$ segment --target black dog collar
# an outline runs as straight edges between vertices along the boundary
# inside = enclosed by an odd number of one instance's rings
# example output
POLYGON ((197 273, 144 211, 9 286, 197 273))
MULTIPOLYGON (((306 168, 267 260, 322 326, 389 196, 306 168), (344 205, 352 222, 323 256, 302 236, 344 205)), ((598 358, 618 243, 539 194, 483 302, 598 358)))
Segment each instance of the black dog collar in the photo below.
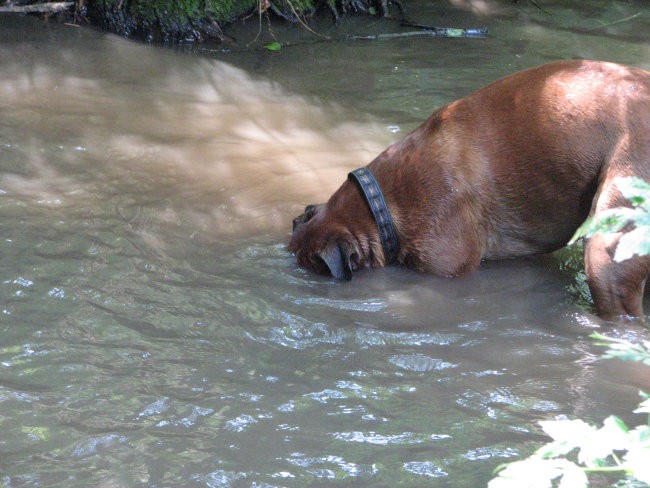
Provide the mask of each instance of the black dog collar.
POLYGON ((397 233, 390 213, 378 183, 371 171, 367 168, 360 168, 348 174, 348 179, 357 181, 364 194, 378 227, 380 237, 386 260, 386 264, 391 264, 396 261, 399 248, 397 233))

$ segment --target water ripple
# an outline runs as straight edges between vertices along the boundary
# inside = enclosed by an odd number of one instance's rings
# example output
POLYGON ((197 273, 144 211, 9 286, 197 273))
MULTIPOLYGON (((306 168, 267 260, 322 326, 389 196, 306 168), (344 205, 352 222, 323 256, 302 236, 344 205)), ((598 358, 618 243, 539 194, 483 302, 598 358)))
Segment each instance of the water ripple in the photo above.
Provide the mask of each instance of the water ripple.
POLYGON ((425 461, 421 462, 408 462, 403 464, 403 469, 409 472, 417 475, 435 478, 448 476, 448 473, 444 471, 433 463, 429 461, 425 461))
POLYGON ((372 432, 365 433, 358 431, 353 431, 351 432, 343 432, 332 434, 334 438, 347 442, 369 444, 386 446, 391 445, 419 444, 427 441, 421 434, 417 434, 413 432, 405 432, 400 434, 390 435, 385 435, 372 432))
POLYGON ((439 359, 435 359, 420 353, 414 353, 412 354, 396 355, 389 357, 389 362, 399 367, 408 371, 418 372, 435 371, 439 371, 451 368, 456 368, 458 365, 451 363, 439 359))
POLYGON ((380 346, 397 344, 400 345, 417 346, 424 345, 449 345, 455 343, 466 337, 462 334, 447 333, 395 332, 381 330, 368 326, 356 328, 355 334, 357 343, 367 346, 380 346))
POLYGON ((348 398, 345 394, 337 390, 330 389, 326 389, 319 392, 310 393, 305 395, 304 396, 312 399, 320 403, 325 404, 329 403, 330 400, 335 400, 348 398))
POLYGON ((341 344, 345 342, 347 332, 342 328, 334 328, 322 323, 315 323, 293 314, 285 312, 279 312, 277 315, 280 322, 284 324, 282 327, 273 327, 267 330, 267 337, 247 333, 248 337, 256 341, 263 342, 268 342, 295 349, 304 349, 321 344, 341 344))
POLYGON ((208 488, 230 488, 234 482, 247 478, 247 473, 232 471, 218 470, 204 476, 200 475, 195 475, 191 478, 195 481, 203 482, 208 488))
POLYGON ((213 409, 208 409, 195 406, 192 410, 190 414, 180 419, 176 420, 162 420, 156 424, 156 427, 163 428, 161 427, 178 426, 189 428, 193 427, 200 418, 205 417, 215 412, 213 409))
POLYGON ((316 305, 331 308, 338 310, 348 310, 366 312, 379 312, 386 309, 386 303, 381 299, 368 299, 363 301, 359 300, 347 300, 316 297, 302 297, 298 298, 294 298, 290 301, 298 305, 316 305))
POLYGON ((248 429, 252 425, 258 423, 258 420, 251 416, 246 414, 243 414, 233 419, 226 421, 226 428, 231 431, 236 432, 242 432, 248 429))
POLYGON ((334 455, 327 455, 319 457, 313 457, 307 456, 301 453, 294 453, 286 460, 291 464, 302 468, 306 468, 307 472, 318 478, 325 479, 338 479, 350 477, 365 477, 372 476, 378 473, 378 467, 374 464, 359 464, 346 461, 344 458, 334 455))
POLYGON ((465 458, 472 461, 482 460, 494 458, 511 458, 519 456, 520 454, 516 449, 510 448, 502 448, 491 446, 487 447, 481 447, 467 451, 463 456, 465 458))
POLYGON ((148 405, 143 411, 138 414, 138 417, 144 417, 156 415, 160 414, 166 411, 169 407, 168 402, 170 398, 163 397, 148 405))
POLYGON ((77 457, 86 457, 97 453, 98 449, 112 446, 119 443, 126 443, 127 439, 126 437, 114 434, 96 437, 95 437, 82 441, 75 446, 72 452, 72 456, 77 457))

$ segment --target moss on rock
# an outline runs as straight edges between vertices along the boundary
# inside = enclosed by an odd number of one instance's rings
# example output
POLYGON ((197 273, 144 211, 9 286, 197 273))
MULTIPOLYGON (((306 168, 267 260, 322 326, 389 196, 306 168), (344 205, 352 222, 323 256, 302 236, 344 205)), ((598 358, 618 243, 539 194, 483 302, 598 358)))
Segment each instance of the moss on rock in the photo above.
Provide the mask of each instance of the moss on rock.
POLYGON ((311 16, 319 9, 328 8, 337 20, 340 14, 352 12, 385 13, 387 0, 149 0, 86 0, 86 14, 91 21, 110 31, 129 37, 140 37, 151 41, 172 42, 201 42, 207 39, 222 39, 221 26, 256 11, 260 8, 291 21, 311 16))

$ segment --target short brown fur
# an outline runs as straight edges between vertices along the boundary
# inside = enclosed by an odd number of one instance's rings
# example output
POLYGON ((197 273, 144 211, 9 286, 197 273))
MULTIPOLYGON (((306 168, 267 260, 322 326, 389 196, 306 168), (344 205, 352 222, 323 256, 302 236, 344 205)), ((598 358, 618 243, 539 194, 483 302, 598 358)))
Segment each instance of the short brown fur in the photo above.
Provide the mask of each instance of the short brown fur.
MULTIPOLYGON (((613 207, 630 205, 615 188, 614 177, 636 176, 650 181, 650 72, 609 63, 575 60, 552 63, 508 76, 434 112, 423 124, 405 138, 393 144, 368 165, 382 189, 397 230, 400 243, 399 262, 418 270, 444 276, 457 276, 476 270, 482 260, 500 259, 547 252, 563 247, 586 217, 613 207)), ((386 265, 375 222, 357 185, 346 180, 325 204, 312 206, 294 221, 294 232, 288 249, 295 253, 300 267, 348 278, 353 270, 386 265), (341 260, 341 268, 332 272, 332 260, 341 260)), ((592 237, 585 243, 585 268, 597 311, 603 318, 642 317, 642 300, 646 278, 650 269, 650 257, 637 257, 617 264, 612 257, 620 235, 592 237)))

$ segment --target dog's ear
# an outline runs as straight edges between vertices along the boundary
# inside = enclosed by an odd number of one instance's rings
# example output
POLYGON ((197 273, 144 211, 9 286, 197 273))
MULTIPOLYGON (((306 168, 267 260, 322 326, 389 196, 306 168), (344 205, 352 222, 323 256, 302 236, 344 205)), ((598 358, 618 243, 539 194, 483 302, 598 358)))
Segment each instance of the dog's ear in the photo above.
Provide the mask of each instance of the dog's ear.
POLYGON ((329 242, 325 248, 317 255, 324 261, 333 277, 338 280, 342 280, 350 281, 352 277, 352 265, 351 260, 353 252, 350 244, 342 240, 334 240, 329 242))

